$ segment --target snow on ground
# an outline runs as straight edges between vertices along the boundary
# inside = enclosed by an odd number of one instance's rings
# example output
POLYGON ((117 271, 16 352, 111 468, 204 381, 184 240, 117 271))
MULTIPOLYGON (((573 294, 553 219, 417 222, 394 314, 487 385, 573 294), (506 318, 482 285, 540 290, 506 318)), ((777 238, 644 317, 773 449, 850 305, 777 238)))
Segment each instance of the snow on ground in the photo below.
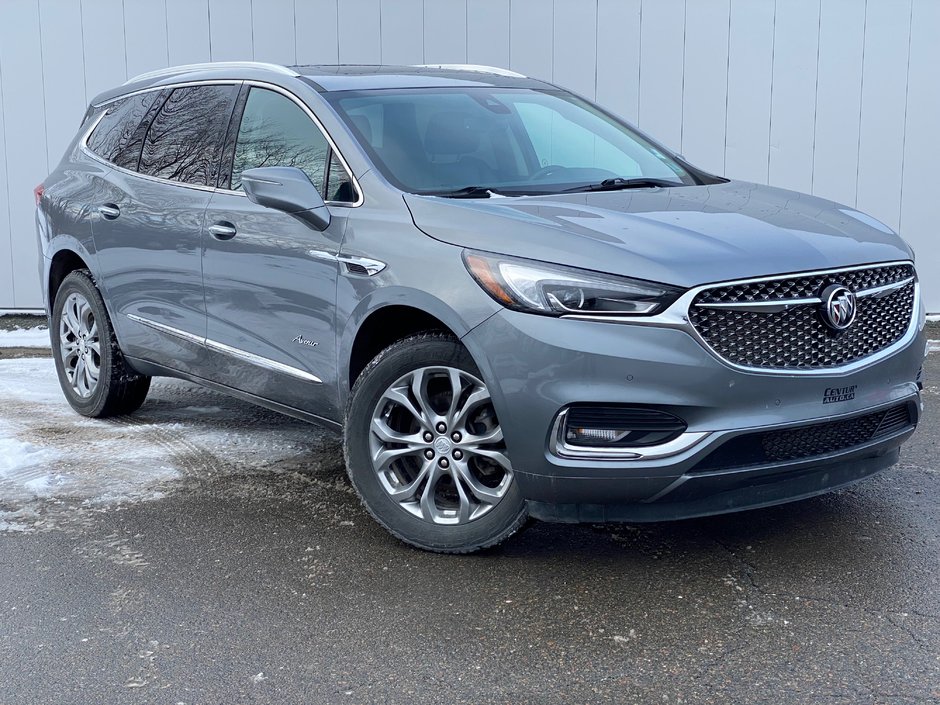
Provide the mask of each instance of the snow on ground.
POLYGON ((37 326, 27 329, 0 330, 0 347, 29 347, 46 348, 50 347, 49 330, 44 326, 37 326))
POLYGON ((104 420, 86 419, 72 410, 61 391, 52 359, 0 359, 0 530, 34 530, 54 527, 49 515, 69 511, 71 520, 84 511, 100 511, 116 504, 157 499, 192 482, 203 482, 226 474, 255 475, 278 463, 285 467, 315 464, 313 453, 335 448, 329 457, 340 456, 334 438, 313 426, 240 402, 189 383, 166 379, 155 379, 146 403, 138 412, 130 416, 104 420))

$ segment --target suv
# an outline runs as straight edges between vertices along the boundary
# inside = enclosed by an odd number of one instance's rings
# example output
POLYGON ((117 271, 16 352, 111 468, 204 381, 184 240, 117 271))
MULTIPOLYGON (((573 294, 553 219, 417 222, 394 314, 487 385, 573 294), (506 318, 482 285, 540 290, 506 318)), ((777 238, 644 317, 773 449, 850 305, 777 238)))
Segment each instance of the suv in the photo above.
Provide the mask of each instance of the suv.
POLYGON ((95 98, 61 164, 36 191, 43 285, 58 376, 68 402, 81 414, 94 417, 131 413, 143 403, 152 376, 181 377, 295 417, 343 431, 348 476, 369 512, 395 536, 427 550, 464 553, 496 544, 520 528, 528 516, 551 521, 659 521, 769 506, 833 490, 891 466, 918 422, 925 319, 911 249, 889 228, 857 211, 815 197, 709 175, 591 102, 545 82, 498 69, 468 66, 300 66, 232 63, 177 67, 140 76, 95 98))

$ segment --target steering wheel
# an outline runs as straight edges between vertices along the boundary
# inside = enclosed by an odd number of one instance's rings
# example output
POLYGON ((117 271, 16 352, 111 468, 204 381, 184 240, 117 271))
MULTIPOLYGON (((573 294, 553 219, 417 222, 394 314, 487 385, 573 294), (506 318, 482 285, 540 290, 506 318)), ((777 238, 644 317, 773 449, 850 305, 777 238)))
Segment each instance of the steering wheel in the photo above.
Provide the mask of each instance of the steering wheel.
POLYGON ((533 180, 541 180, 546 178, 552 174, 569 168, 561 165, 546 165, 535 172, 529 177, 533 180))

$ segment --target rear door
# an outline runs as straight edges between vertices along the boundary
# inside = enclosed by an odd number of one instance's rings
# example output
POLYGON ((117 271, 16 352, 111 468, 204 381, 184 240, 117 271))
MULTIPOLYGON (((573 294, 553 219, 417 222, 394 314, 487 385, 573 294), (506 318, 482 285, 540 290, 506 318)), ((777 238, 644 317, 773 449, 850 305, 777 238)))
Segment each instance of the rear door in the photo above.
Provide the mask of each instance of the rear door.
POLYGON ((338 420, 336 373, 335 306, 339 252, 349 206, 355 198, 352 181, 308 107, 281 88, 245 84, 235 112, 226 145, 222 186, 212 197, 205 218, 207 230, 203 260, 207 313, 207 344, 216 379, 226 385, 333 420, 338 420), (240 173, 260 166, 294 166, 302 169, 320 190, 331 212, 331 225, 320 233, 292 216, 250 202, 240 187, 240 173))
POLYGON ((202 220, 218 177, 224 133, 238 92, 237 83, 192 85, 141 94, 127 99, 147 106, 137 124, 124 126, 127 147, 110 161, 109 154, 99 154, 113 165, 96 195, 93 230, 101 274, 119 339, 125 354, 196 374, 204 374, 206 317, 201 267, 202 220))

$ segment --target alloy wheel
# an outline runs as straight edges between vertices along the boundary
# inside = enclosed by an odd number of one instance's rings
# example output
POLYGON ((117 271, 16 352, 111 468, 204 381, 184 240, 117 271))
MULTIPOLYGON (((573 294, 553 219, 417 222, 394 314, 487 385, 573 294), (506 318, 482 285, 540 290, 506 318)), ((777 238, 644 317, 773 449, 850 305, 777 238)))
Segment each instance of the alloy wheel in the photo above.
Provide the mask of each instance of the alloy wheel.
POLYGON ((513 481, 513 471, 487 386, 478 377, 448 365, 418 368, 401 377, 385 391, 376 406, 370 424, 371 462, 385 492, 405 510, 414 516, 432 523, 446 525, 465 524, 479 518, 495 507, 505 496, 513 481))
POLYGON ((101 351, 97 323, 91 306, 87 299, 79 293, 71 293, 67 298, 61 311, 59 323, 59 350, 65 372, 72 390, 81 398, 89 398, 97 388, 100 371, 101 351))

